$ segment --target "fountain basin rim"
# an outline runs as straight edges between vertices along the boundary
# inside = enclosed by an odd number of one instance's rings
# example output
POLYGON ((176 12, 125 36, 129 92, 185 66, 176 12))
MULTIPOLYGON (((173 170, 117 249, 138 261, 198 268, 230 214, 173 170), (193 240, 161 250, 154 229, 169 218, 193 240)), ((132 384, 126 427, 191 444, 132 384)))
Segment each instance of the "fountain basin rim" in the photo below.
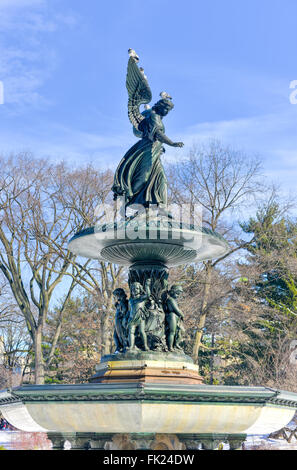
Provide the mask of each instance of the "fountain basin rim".
POLYGON ((182 400, 197 401, 205 402, 205 399, 210 402, 228 402, 233 403, 237 402, 248 403, 267 403, 297 408, 297 394, 295 393, 264 387, 225 386, 199 385, 188 385, 150 384, 119 383, 115 384, 75 384, 25 385, 0 391, 0 407, 8 403, 36 401, 53 401, 57 400, 74 401, 80 400, 85 401, 94 399, 99 400, 112 400, 118 397, 121 401, 121 395, 130 394, 122 399, 139 399, 139 392, 142 396, 142 400, 148 399, 149 400, 153 399, 154 395, 163 395, 162 401, 182 400))
POLYGON ((174 228, 168 232, 162 232, 157 228, 137 234, 137 238, 130 238, 125 231, 117 239, 114 230, 101 231, 102 227, 95 226, 83 230, 75 234, 69 242, 68 246, 69 250, 76 254, 84 257, 126 266, 139 262, 147 262, 148 260, 162 263, 168 267, 216 258, 223 256, 230 250, 229 244, 224 240, 222 236, 204 227, 198 230, 191 228, 174 228))

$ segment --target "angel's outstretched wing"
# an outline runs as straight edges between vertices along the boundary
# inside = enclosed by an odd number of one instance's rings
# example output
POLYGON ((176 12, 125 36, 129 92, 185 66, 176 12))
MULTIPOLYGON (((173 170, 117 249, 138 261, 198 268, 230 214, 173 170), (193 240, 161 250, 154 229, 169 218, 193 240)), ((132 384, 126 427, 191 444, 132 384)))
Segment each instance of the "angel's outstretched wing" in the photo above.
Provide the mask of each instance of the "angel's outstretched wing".
POLYGON ((152 98, 152 94, 147 80, 143 72, 139 69, 135 60, 133 57, 130 57, 128 63, 126 82, 127 89, 129 98, 128 101, 128 115, 129 119, 132 124, 137 130, 140 123, 145 117, 140 113, 139 106, 142 104, 148 104, 152 98))

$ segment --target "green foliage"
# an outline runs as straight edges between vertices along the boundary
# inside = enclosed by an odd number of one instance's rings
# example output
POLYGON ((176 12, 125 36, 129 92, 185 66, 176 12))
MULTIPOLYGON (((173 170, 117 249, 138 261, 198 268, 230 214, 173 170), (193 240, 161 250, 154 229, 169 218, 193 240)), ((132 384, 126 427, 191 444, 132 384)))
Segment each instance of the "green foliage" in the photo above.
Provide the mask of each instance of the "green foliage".
POLYGON ((291 339, 297 339, 297 279, 295 270, 297 254, 297 223, 280 216, 280 210, 278 204, 271 204, 258 211, 256 218, 251 218, 246 224, 242 224, 242 229, 247 233, 253 235, 253 242, 249 250, 248 263, 242 267, 253 274, 249 280, 237 284, 237 292, 242 302, 242 307, 246 307, 247 314, 235 319, 241 339, 234 351, 234 359, 231 365, 225 370, 224 381, 231 384, 234 378, 238 377, 241 383, 250 384, 252 379, 255 384, 259 383, 272 385, 276 383, 284 383, 289 367, 289 347, 291 339))
POLYGON ((260 255, 272 253, 276 250, 281 250, 291 244, 296 244, 295 238, 296 236, 296 224, 280 216, 281 212, 279 205, 276 203, 271 203, 258 210, 256 214, 256 218, 251 217, 248 222, 240 224, 243 232, 253 235, 253 241, 247 250, 254 255, 260 255))
MULTIPOLYGON (((84 382, 94 373, 95 365, 99 361, 98 352, 97 338, 100 327, 100 314, 98 313, 99 307, 93 296, 88 295, 78 297, 69 299, 65 307, 61 327, 61 331, 50 366, 48 367, 45 379, 45 383, 51 384, 84 382)), ((49 314, 47 325, 48 327, 48 336, 44 337, 43 349, 45 359, 50 351, 50 339, 55 328, 56 312, 54 311, 49 314)), ((58 305, 57 311, 60 309, 58 305)))
POLYGON ((240 276, 234 284, 226 305, 221 305, 223 322, 213 322, 206 325, 199 358, 200 372, 206 383, 216 384, 221 383, 228 385, 269 385, 296 391, 296 373, 290 363, 290 344, 297 336, 297 223, 282 215, 278 204, 274 203, 262 207, 255 217, 240 225, 245 234, 252 235, 252 243, 247 249, 247 257, 237 263, 240 276))

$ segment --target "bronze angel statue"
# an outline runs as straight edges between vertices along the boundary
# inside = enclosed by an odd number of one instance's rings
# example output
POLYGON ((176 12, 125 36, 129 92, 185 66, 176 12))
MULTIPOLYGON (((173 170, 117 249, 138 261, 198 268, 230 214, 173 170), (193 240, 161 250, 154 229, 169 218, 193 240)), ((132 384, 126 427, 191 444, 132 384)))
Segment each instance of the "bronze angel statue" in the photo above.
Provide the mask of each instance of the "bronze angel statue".
POLYGON ((165 129, 162 120, 174 106, 171 97, 165 92, 160 92, 161 98, 151 109, 148 105, 152 99, 152 94, 147 79, 142 68, 137 65, 139 59, 135 51, 129 49, 130 57, 128 63, 126 82, 128 93, 128 115, 133 127, 134 135, 141 139, 129 149, 122 159, 115 173, 113 189, 115 199, 119 196, 125 196, 125 207, 136 203, 148 208, 151 203, 158 206, 160 210, 166 210, 167 202, 167 181, 160 157, 165 150, 163 144, 175 147, 183 147, 183 142, 172 142, 165 134, 165 129), (141 113, 140 105, 145 105, 146 109, 141 113))

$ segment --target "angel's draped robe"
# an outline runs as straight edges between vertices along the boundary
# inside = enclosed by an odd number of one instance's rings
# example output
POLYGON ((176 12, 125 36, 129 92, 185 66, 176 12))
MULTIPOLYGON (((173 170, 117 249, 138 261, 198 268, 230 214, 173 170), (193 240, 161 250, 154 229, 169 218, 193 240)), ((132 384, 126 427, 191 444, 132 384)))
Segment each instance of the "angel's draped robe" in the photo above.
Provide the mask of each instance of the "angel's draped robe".
POLYGON ((114 182, 112 189, 116 196, 126 196, 126 206, 134 204, 140 204, 146 207, 150 204, 167 205, 167 181, 162 163, 160 157, 163 152, 162 143, 157 140, 157 132, 164 133, 165 129, 162 120, 160 116, 152 110, 147 110, 142 114, 146 117, 141 123, 139 127, 139 131, 133 130, 137 136, 142 135, 142 139, 129 149, 122 159, 115 173, 114 182))

